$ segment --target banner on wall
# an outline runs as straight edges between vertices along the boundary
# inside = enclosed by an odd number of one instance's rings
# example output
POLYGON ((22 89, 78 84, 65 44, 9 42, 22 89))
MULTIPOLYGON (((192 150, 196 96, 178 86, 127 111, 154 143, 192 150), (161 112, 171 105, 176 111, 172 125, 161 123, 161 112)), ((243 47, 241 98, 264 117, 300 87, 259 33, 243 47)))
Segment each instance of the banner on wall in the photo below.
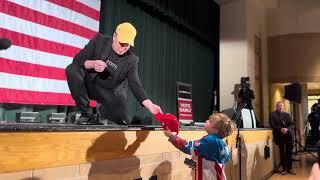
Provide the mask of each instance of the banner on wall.
POLYGON ((181 123, 183 123, 188 124, 193 122, 192 105, 192 85, 190 84, 185 83, 177 82, 177 108, 178 118, 181 123))
POLYGON ((9 39, 12 43, 11 47, 5 50, 0 50, 0 103, 38 104, 51 105, 75 105, 70 93, 65 76, 65 69, 72 61, 74 56, 95 36, 99 29, 100 11, 101 0, 72 0, 68 1, 60 0, 34 0, 30 1, 20 0, 0 0, 0 38, 4 38, 9 39))

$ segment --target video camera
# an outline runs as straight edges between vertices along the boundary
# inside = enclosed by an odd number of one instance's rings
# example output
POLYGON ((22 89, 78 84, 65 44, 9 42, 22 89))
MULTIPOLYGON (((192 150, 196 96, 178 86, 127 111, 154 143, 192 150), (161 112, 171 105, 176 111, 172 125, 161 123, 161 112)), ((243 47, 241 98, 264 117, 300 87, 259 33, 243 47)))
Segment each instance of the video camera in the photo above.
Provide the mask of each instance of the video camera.
POLYGON ((240 82, 241 83, 240 86, 241 84, 241 89, 246 88, 250 88, 250 84, 247 82, 249 81, 249 77, 241 77, 240 82))
POLYGON ((318 99, 318 102, 313 104, 311 108, 311 113, 312 113, 314 114, 312 118, 311 117, 311 121, 310 123, 312 124, 316 124, 314 122, 315 122, 319 122, 320 120, 320 99, 318 99), (312 121, 314 121, 313 123, 312 121))
POLYGON ((308 121, 311 127, 311 130, 309 131, 306 143, 307 144, 313 145, 317 143, 320 139, 320 133, 319 129, 320 123, 320 99, 318 99, 318 102, 313 104, 311 108, 311 112, 308 116, 308 121))
POLYGON ((248 81, 249 81, 249 77, 241 77, 240 82, 240 90, 238 94, 238 96, 240 99, 243 106, 248 109, 253 109, 251 100, 255 98, 254 93, 250 88, 250 85, 248 81))

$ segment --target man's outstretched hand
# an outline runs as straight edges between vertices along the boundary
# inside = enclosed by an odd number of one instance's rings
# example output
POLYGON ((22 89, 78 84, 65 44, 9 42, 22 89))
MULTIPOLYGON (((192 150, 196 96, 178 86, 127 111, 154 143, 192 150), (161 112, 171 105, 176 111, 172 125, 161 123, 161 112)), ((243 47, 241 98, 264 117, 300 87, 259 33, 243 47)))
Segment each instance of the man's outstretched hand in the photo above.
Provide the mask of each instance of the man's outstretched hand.
POLYGON ((143 101, 142 104, 148 109, 151 114, 156 115, 158 113, 162 113, 161 107, 153 103, 151 100, 147 99, 143 101))

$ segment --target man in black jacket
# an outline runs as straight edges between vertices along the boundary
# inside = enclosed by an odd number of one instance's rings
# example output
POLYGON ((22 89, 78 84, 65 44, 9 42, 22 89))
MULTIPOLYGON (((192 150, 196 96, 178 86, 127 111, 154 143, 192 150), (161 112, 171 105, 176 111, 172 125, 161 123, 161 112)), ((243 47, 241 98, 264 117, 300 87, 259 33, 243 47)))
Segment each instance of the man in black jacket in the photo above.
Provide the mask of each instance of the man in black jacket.
POLYGON ((312 142, 316 143, 319 140, 320 136, 319 138, 320 131, 319 133, 320 117, 320 99, 318 99, 318 103, 313 104, 311 108, 311 112, 308 116, 307 118, 309 123, 310 123, 311 129, 310 133, 312 140, 312 142))
POLYGON ((276 110, 270 113, 269 117, 269 121, 270 125, 273 130, 273 136, 275 143, 275 144, 279 146, 280 154, 280 159, 283 170, 282 174, 286 174, 287 173, 292 174, 296 174, 292 172, 292 157, 293 141, 294 125, 289 114, 283 111, 284 109, 284 103, 279 101, 276 105, 276 110))
POLYGON ((99 111, 101 115, 102 119, 107 119, 119 124, 130 124, 127 105, 127 99, 126 90, 124 82, 127 79, 130 88, 138 102, 150 111, 150 113, 155 114, 162 111, 160 107, 152 102, 147 96, 140 82, 138 74, 138 58, 134 53, 129 50, 131 46, 134 46, 134 41, 136 34, 136 30, 132 24, 126 22, 118 25, 112 37, 109 37, 101 34, 97 34, 74 58, 72 63, 66 68, 66 74, 69 88, 72 96, 75 101, 77 108, 81 110, 81 117, 75 121, 75 124, 87 124, 93 119, 93 113, 92 109, 89 105, 89 100, 93 99, 101 103, 99 111))

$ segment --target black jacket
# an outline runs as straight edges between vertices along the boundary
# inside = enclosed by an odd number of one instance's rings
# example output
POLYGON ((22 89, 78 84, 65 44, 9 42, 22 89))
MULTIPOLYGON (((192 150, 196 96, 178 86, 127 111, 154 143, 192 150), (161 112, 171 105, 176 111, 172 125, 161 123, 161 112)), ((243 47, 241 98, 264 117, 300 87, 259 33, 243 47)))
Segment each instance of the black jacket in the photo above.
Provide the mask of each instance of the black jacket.
MULTIPOLYGON (((129 49, 126 53, 121 56, 119 56, 119 60, 118 65, 116 70, 112 70, 108 64, 106 69, 112 78, 109 78, 109 80, 104 82, 104 87, 108 88, 113 89, 119 93, 125 93, 125 89, 124 82, 127 78, 130 89, 140 104, 148 98, 141 84, 138 74, 138 62, 139 58, 132 52, 129 49)), ((112 50, 113 52, 112 45, 112 39, 110 36, 106 36, 99 33, 74 57, 73 62, 83 67, 86 60, 102 60, 106 62, 109 55, 112 50)), ((99 74, 92 69, 88 70, 92 79, 96 78, 99 74)))
POLYGON ((274 111, 270 113, 269 117, 269 121, 270 125, 273 130, 273 136, 274 140, 277 145, 281 143, 288 143, 293 141, 294 129, 295 126, 294 125, 289 114, 285 112, 280 113, 276 111, 274 111), (288 133, 286 134, 282 134, 280 130, 282 129, 280 128, 288 128, 288 133))

